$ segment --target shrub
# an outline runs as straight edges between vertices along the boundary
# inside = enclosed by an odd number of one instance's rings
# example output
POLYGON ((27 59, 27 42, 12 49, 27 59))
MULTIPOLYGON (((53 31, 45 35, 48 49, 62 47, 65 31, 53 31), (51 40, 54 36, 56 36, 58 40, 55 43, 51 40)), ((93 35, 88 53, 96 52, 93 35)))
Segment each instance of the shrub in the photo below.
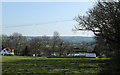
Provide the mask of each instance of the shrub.
POLYGON ((15 56, 12 54, 7 54, 4 56, 15 56))

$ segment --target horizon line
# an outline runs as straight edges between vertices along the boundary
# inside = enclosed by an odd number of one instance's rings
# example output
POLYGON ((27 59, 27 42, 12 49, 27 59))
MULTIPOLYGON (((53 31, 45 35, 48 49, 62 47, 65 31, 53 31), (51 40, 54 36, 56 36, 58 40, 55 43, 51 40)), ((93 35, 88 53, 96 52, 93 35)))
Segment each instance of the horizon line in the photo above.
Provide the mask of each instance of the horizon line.
MULTIPOLYGON (((58 35, 61 36, 76 36, 87 37, 96 37, 94 36, 90 36, 78 35, 58 35)), ((55 36, 53 35, 21 35, 24 36, 36 36, 34 37, 41 36, 55 36)))

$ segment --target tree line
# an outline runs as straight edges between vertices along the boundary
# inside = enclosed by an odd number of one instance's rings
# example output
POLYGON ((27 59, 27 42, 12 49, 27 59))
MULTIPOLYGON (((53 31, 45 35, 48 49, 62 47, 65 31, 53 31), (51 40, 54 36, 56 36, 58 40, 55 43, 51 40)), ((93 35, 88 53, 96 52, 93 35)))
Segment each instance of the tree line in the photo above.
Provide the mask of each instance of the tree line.
POLYGON ((92 43, 92 45, 95 43, 91 42, 87 43, 86 42, 76 43, 71 43, 63 41, 60 37, 59 33, 57 31, 53 33, 55 34, 54 35, 51 39, 49 36, 41 36, 40 38, 40 36, 32 38, 29 38, 25 36, 21 36, 23 35, 19 33, 13 33, 13 34, 9 36, 5 35, 2 35, 2 47, 7 47, 13 49, 14 49, 14 51, 15 55, 26 56, 30 55, 30 56, 34 54, 37 56, 38 56, 42 53, 47 53, 47 55, 52 55, 56 54, 56 56, 66 56, 66 55, 74 53, 73 50, 76 49, 83 51, 92 52, 94 48, 94 47, 91 46, 92 43))
POLYGON ((13 33, 13 34, 9 36, 5 35, 2 35, 2 47, 8 47, 12 49, 14 49, 15 56, 16 55, 30 55, 34 54, 38 55, 42 52, 47 53, 54 54, 54 52, 57 52, 58 54, 58 56, 65 55, 69 53, 70 53, 71 49, 73 48, 70 44, 70 43, 62 41, 59 36, 59 33, 58 32, 54 32, 54 36, 53 39, 49 39, 51 38, 47 36, 37 37, 36 37, 32 39, 26 38, 25 36, 21 36, 23 35, 19 33, 13 33))

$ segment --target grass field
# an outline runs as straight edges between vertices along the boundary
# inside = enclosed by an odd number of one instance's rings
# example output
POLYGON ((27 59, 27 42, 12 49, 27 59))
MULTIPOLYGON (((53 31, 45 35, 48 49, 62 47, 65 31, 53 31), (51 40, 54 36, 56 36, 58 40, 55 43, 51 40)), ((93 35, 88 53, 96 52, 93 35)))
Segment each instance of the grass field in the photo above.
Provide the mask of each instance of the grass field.
POLYGON ((110 72, 116 73, 115 69, 115 65, 114 67, 113 64, 111 60, 107 58, 53 58, 37 57, 33 57, 17 56, 2 56, 2 72, 3 74, 7 73, 11 74, 16 73, 42 73, 40 74, 49 73, 68 73, 72 74, 77 73, 112 73, 110 72))

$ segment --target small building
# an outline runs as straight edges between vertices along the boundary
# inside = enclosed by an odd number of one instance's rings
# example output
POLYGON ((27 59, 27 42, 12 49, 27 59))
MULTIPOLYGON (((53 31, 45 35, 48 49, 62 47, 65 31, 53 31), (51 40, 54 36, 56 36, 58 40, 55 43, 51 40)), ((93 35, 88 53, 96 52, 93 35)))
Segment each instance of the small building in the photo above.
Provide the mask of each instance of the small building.
POLYGON ((40 55, 40 57, 50 57, 50 53, 46 52, 41 52, 40 55))
POLYGON ((12 50, 9 48, 4 48, 0 53, 0 55, 4 55, 2 56, 9 54, 15 55, 14 54, 14 50, 12 50))
POLYGON ((80 57, 92 58, 96 58, 96 53, 80 53, 76 54, 72 54, 67 56, 72 56, 77 57, 75 56, 80 57))

